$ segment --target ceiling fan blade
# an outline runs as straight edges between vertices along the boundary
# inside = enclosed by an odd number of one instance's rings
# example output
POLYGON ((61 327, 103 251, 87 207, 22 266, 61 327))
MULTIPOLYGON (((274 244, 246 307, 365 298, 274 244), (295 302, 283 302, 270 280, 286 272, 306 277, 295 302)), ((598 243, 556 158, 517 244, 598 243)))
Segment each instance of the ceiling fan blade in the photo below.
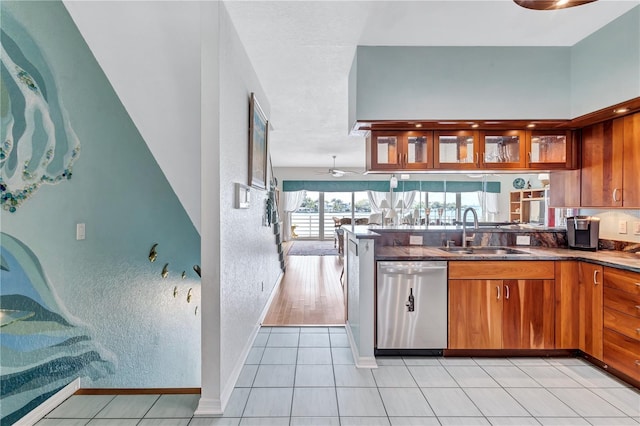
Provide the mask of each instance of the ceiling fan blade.
POLYGON ((522 7, 529 9, 536 10, 552 10, 563 9, 581 5, 597 1, 598 0, 569 0, 565 2, 560 2, 557 0, 512 0, 517 4, 522 7))

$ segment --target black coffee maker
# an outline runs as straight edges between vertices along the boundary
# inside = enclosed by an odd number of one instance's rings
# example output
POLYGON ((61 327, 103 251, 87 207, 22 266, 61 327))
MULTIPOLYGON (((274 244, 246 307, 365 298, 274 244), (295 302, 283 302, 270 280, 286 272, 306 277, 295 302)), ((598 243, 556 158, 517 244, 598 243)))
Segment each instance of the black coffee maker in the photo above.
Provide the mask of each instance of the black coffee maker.
POLYGON ((570 249, 575 249, 593 251, 597 251, 599 235, 599 218, 590 216, 576 216, 567 218, 567 232, 568 244, 570 249))

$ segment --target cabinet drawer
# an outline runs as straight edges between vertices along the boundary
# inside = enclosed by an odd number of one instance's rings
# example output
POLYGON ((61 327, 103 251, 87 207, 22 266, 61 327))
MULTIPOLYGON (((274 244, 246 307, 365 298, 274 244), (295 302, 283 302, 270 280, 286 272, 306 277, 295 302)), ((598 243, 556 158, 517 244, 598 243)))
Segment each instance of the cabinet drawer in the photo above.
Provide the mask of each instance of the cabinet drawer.
POLYGON ((520 261, 504 260, 502 261, 449 261, 449 279, 555 279, 554 261, 520 261))
POLYGON ((624 373, 637 380, 640 380, 640 341, 635 340, 605 328, 604 333, 604 342, 603 355, 604 361, 612 367, 624 373))
POLYGON ((605 307, 604 312, 604 327, 618 332, 633 339, 640 341, 640 318, 636 318, 622 313, 612 309, 605 307))
POLYGON ((634 295, 640 296, 640 274, 608 267, 604 267, 604 286, 615 288, 634 295))
POLYGON ((609 287, 604 287, 604 306, 621 312, 640 319, 640 295, 634 295, 609 287))

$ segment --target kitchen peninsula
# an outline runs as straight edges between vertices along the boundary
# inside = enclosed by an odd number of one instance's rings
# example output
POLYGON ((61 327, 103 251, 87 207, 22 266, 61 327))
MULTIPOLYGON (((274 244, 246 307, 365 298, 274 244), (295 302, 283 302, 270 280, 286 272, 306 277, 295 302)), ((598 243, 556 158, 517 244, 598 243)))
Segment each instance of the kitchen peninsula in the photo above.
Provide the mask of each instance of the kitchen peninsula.
POLYGON ((448 264, 448 346, 441 348, 446 356, 467 355, 560 355, 581 354, 596 364, 613 372, 637 387, 640 383, 640 343, 636 334, 640 324, 640 257, 638 253, 608 250, 592 252, 567 249, 565 230, 557 228, 527 228, 523 227, 483 228, 473 230, 472 250, 461 250, 462 227, 377 227, 355 226, 345 228, 345 288, 348 317, 347 330, 356 364, 360 367, 376 368, 376 290, 378 262, 442 261, 448 264), (515 309, 516 318, 529 323, 519 325, 508 314, 515 309), (496 310, 481 311, 494 302, 498 303, 496 310), (447 242, 456 248, 446 249, 447 242), (515 245, 524 241, 530 245, 515 245), (515 308, 506 303, 518 303, 515 308), (479 247, 493 247, 489 251, 479 247))

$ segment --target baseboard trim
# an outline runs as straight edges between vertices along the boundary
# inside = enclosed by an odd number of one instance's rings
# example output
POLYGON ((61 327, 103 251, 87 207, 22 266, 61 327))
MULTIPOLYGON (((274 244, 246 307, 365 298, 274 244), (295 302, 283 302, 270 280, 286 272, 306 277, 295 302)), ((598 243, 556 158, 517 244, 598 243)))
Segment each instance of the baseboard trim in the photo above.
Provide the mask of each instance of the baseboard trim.
POLYGON ((201 388, 197 387, 198 388, 82 388, 77 390, 74 394, 77 395, 109 395, 113 394, 124 395, 135 395, 158 394, 201 394, 201 388))
POLYGON ((271 293, 267 301, 259 318, 258 324, 266 326, 263 322, 267 315, 272 302, 283 280, 284 276, 284 272, 280 272, 276 283, 273 288, 271 293))
POLYGON ((80 378, 76 378, 76 379, 46 400, 16 422, 13 426, 29 426, 33 425, 42 419, 46 414, 50 412, 72 395, 80 388, 81 382, 80 378))
POLYGON ((357 346, 354 338, 351 331, 351 328, 348 321, 345 325, 345 329, 350 346, 354 362, 357 368, 378 368, 375 356, 371 357, 361 357, 357 346))

